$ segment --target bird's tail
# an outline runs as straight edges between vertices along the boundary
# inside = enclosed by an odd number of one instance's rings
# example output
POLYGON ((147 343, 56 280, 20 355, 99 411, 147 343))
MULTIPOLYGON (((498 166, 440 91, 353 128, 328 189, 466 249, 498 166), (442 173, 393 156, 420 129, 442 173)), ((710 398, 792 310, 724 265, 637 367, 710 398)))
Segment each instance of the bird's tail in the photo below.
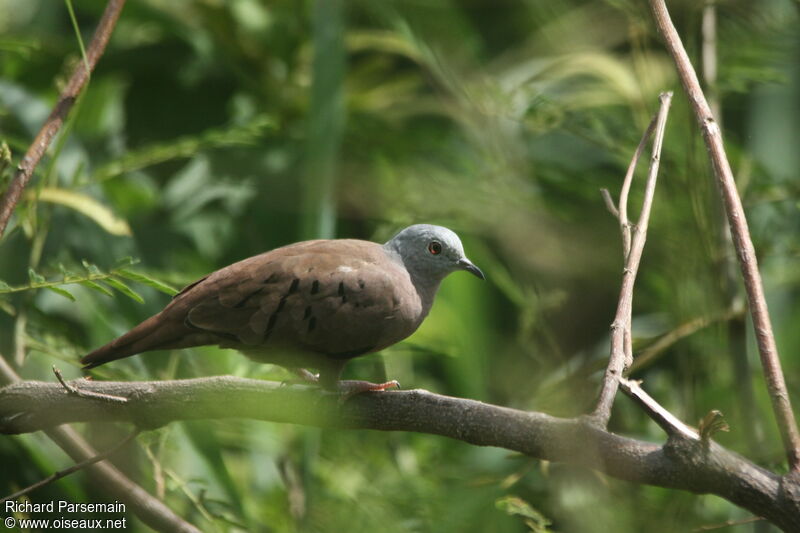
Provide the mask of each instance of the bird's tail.
POLYGON ((182 330, 185 326, 166 320, 159 313, 149 318, 118 338, 84 356, 80 361, 85 369, 93 368, 111 361, 128 357, 146 351, 184 347, 185 343, 180 342, 184 336, 182 330))

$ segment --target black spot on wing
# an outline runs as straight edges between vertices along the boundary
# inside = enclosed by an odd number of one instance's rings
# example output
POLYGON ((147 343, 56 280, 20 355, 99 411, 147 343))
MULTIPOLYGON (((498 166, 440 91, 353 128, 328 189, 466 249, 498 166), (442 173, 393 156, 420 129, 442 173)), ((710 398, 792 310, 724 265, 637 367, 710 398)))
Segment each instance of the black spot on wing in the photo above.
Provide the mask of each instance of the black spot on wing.
POLYGON ((287 298, 294 292, 295 292, 299 283, 299 279, 294 279, 287 293, 283 296, 281 298, 276 309, 272 313, 268 321, 264 340, 268 338, 276 324, 279 315, 283 310, 285 306, 287 298))

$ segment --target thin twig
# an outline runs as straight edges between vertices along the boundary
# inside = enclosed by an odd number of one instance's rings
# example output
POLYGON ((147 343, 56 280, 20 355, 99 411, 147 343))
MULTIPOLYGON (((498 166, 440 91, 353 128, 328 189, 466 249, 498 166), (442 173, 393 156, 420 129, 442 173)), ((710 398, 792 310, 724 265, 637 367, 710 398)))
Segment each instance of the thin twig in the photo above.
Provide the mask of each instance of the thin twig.
MULTIPOLYGON (((155 484, 155 494, 158 499, 163 500, 165 497, 165 486, 164 469, 159 460, 153 452, 150 446, 144 446, 144 450, 153 468, 152 476, 155 484)), ((163 435, 166 433, 162 433, 159 439, 159 449, 163 443, 163 435)))
POLYGON ((667 117, 672 97, 672 92, 660 94, 660 109, 648 127, 628 169, 620 196, 620 201, 618 209, 625 256, 625 265, 616 315, 611 327, 611 344, 609 362, 604 376, 599 398, 591 419, 601 427, 606 427, 611 414, 611 410, 618 386, 618 380, 632 363, 632 334, 631 329, 633 290, 645 242, 658 173, 661 149, 667 117), (640 215, 631 235, 629 234, 631 227, 627 218, 627 197, 635 166, 652 131, 655 132, 650 166, 640 215))
POLYGON ((77 63, 69 82, 61 93, 55 106, 22 159, 7 190, 0 200, 0 237, 2 236, 13 212, 38 163, 44 155, 53 139, 59 131, 74 104, 90 77, 90 70, 93 70, 104 51, 126 0, 109 0, 86 54, 89 70, 85 62, 77 63))
POLYGON ((745 311, 742 307, 734 307, 719 313, 711 315, 703 315, 689 320, 679 325, 672 330, 666 333, 638 353, 632 365, 629 370, 631 374, 649 365, 660 355, 670 347, 679 341, 714 323, 726 321, 743 316, 745 311))
POLYGON ((666 46, 675 61, 680 79, 693 109, 704 139, 723 201, 742 273, 754 327, 762 366, 764 370, 767 386, 790 468, 794 473, 800 473, 800 434, 793 412, 780 361, 764 293, 756 256, 742 204, 728 159, 726 155, 719 126, 715 120, 701 87, 694 69, 668 13, 664 0, 650 0, 650 5, 659 31, 664 38, 666 46))
POLYGON ((214 523, 214 517, 203 504, 199 497, 192 491, 187 482, 171 469, 168 468, 164 470, 166 474, 181 490, 187 498, 194 506, 201 515, 209 522, 214 523))
POLYGON ((68 393, 81 397, 88 398, 92 398, 122 403, 126 403, 128 399, 124 397, 105 394, 81 389, 65 381, 61 372, 54 364, 52 369, 59 382, 68 393))
POLYGON ((728 520, 724 522, 717 524, 706 525, 695 528, 692 532, 698 532, 711 531, 730 527, 732 526, 743 525, 766 520, 762 517, 756 516, 752 516, 750 517, 738 520, 728 520))
POLYGON ((605 188, 601 188, 600 191, 602 197, 607 209, 615 218, 619 219, 620 214, 613 200, 609 191, 605 188))
POLYGON ((638 162, 655 128, 658 117, 656 114, 651 120, 642 137, 638 145, 626 172, 620 193, 618 205, 618 216, 623 242, 623 260, 627 262, 631 247, 631 224, 628 219, 627 208, 629 193, 632 182, 638 162))
POLYGON ((101 461, 107 458, 126 445, 140 434, 141 430, 137 428, 133 432, 116 444, 107 450, 92 457, 63 470, 58 471, 47 477, 31 485, 12 494, 0 499, 0 506, 7 501, 14 500, 39 488, 73 473, 86 467, 101 461))
MULTIPOLYGON (((747 314, 744 291, 740 281, 740 277, 733 240, 724 209, 720 201, 714 204, 713 220, 719 227, 716 243, 720 250, 716 267, 719 271, 720 285, 729 308, 741 308, 742 312, 727 322, 726 333, 729 348, 728 355, 732 365, 738 392, 735 396, 743 419, 751 422, 750 430, 743 433, 747 447, 752 455, 757 455, 763 450, 766 443, 764 428, 765 421, 758 411, 759 409, 751 376, 753 363, 748 355, 747 322, 747 314)), ((702 18, 702 81, 711 111, 721 130, 723 127, 722 103, 717 82, 718 63, 717 0, 705 0, 702 18)), ((737 171, 737 187, 740 192, 746 191, 750 164, 748 155, 740 159, 737 171)))
POLYGON ((620 378, 619 381, 620 388, 631 398, 641 406, 652 420, 656 422, 668 435, 675 435, 694 440, 700 441, 700 435, 694 430, 679 420, 641 388, 639 381, 620 378))

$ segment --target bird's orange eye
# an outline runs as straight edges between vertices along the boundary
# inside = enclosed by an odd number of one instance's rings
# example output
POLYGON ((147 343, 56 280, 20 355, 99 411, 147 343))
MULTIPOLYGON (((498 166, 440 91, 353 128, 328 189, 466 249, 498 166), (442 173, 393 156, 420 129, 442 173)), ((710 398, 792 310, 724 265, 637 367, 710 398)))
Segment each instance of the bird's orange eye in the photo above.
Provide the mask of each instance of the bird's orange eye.
POLYGON ((428 247, 428 251, 433 255, 437 255, 441 253, 442 249, 442 244, 437 241, 433 241, 429 243, 428 247))

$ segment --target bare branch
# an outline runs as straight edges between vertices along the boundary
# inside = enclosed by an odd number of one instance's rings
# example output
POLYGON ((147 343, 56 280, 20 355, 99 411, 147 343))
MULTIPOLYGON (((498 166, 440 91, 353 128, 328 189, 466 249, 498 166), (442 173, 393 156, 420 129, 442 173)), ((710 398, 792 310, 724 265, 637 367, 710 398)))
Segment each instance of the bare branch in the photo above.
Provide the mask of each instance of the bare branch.
POLYGON ((88 398, 92 398, 123 403, 127 402, 127 398, 103 394, 84 390, 75 385, 68 383, 65 381, 61 372, 54 364, 52 369, 62 387, 69 393, 81 397, 88 398))
POLYGON ((1 499, 0 498, 0 505, 10 500, 14 500, 39 488, 73 473, 107 458, 126 445, 136 437, 142 430, 136 429, 130 434, 118 443, 107 450, 92 457, 63 470, 58 471, 42 480, 1 499))
POLYGON ((624 378, 620 378, 619 383, 622 390, 638 404, 639 404, 652 420, 656 422, 668 435, 675 436, 679 436, 691 440, 699 441, 700 437, 698 433, 686 425, 662 406, 646 392, 640 387, 641 381, 629 380, 624 378))
MULTIPOLYGON (((200 533, 199 529, 181 518, 162 502, 154 497, 108 462, 100 462, 86 467, 87 473, 95 486, 112 497, 125 502, 128 508, 143 522, 157 531, 164 531, 186 533, 200 533)), ((69 455, 75 461, 84 461, 96 455, 97 451, 71 426, 61 426, 45 430, 45 434, 69 455)), ((86 399, 71 397, 86 403, 86 399)))
MULTIPOLYGON (((738 389, 735 399, 743 419, 751 421, 751 429, 745 433, 744 439, 748 450, 754 455, 766 445, 763 426, 766 422, 760 414, 755 397, 754 384, 752 378, 752 362, 748 356, 747 319, 744 290, 740 282, 739 268, 735 257, 736 253, 730 229, 727 223, 725 211, 720 200, 714 207, 713 219, 718 223, 720 231, 717 232, 716 243, 720 250, 716 264, 719 274, 724 297, 728 307, 742 308, 742 312, 737 316, 728 320, 725 328, 729 347, 728 352, 738 389)), ((702 80, 712 114, 715 118, 720 129, 723 127, 722 104, 717 82, 718 61, 717 0, 704 0, 701 30, 702 36, 701 58, 702 66, 702 80)), ((740 164, 738 180, 738 187, 741 191, 747 182, 749 158, 744 158, 740 164)))
POLYGON ((658 173, 661 149, 667 117, 673 93, 662 93, 660 97, 661 105, 659 111, 648 127, 628 169, 620 196, 619 215, 625 258, 625 265, 616 315, 611 327, 611 344, 609 362, 604 377, 597 405, 591 417, 600 427, 606 427, 611 414, 611 410, 618 386, 618 380, 632 363, 631 328, 633 293, 635 281, 644 247, 658 173), (652 131, 655 132, 650 166, 639 220, 631 237, 627 214, 627 198, 636 163, 652 131))
POLYGON ((36 167, 54 138, 60 129, 74 104, 90 77, 90 70, 93 70, 104 51, 126 0, 109 0, 107 5, 86 53, 87 64, 82 61, 77 63, 68 83, 60 95, 57 103, 22 159, 6 192, 0 200, 0 237, 3 235, 9 220, 26 186, 30 180, 36 167))
POLYGON ((260 380, 222 376, 187 380, 140 382, 87 382, 81 385, 91 391, 129 398, 127 403, 99 402, 64 394, 58 383, 24 382, 0 389, 0 430, 7 432, 25 432, 72 422, 133 422, 139 427, 155 427, 178 420, 242 418, 334 428, 411 431, 444 436, 476 445, 501 447, 546 460, 565 462, 592 468, 624 480, 695 492, 716 494, 769 520, 787 530, 800 530, 800 485, 757 466, 711 441, 707 450, 698 439, 670 438, 664 446, 612 434, 585 420, 556 418, 542 413, 520 411, 471 400, 438 395, 420 390, 366 393, 340 404, 337 395, 306 386, 285 386, 260 380))
POLYGON ((633 373, 651 364, 666 350, 681 340, 712 324, 742 317, 745 311, 742 307, 733 307, 724 311, 711 315, 703 315, 689 320, 679 325, 672 330, 666 333, 638 353, 629 371, 633 373))
POLYGON ((697 532, 712 531, 722 529, 726 529, 732 526, 743 525, 761 521, 765 519, 762 517, 753 516, 739 520, 729 520, 722 523, 709 525, 701 526, 693 530, 693 532, 697 532))
POLYGON ((679 76, 694 112, 703 136, 723 201, 742 273, 767 386, 790 468, 794 473, 800 473, 800 437, 785 382, 765 298, 756 256, 744 211, 729 162, 726 155, 720 130, 702 90, 696 73, 668 13, 664 0, 649 0, 650 5, 659 31, 664 38, 666 46, 675 61, 679 76))
POLYGON ((618 205, 618 216, 623 242, 623 260, 627 263, 630 254, 631 246, 631 225, 627 213, 627 207, 630 188, 633 180, 636 168, 643 152, 655 128, 658 118, 658 114, 652 118, 639 143, 632 158, 625 175, 620 193, 618 205))
POLYGON ((614 203, 609 191, 605 188, 601 188, 600 191, 602 197, 607 209, 615 218, 619 218, 620 214, 617 207, 614 203))

